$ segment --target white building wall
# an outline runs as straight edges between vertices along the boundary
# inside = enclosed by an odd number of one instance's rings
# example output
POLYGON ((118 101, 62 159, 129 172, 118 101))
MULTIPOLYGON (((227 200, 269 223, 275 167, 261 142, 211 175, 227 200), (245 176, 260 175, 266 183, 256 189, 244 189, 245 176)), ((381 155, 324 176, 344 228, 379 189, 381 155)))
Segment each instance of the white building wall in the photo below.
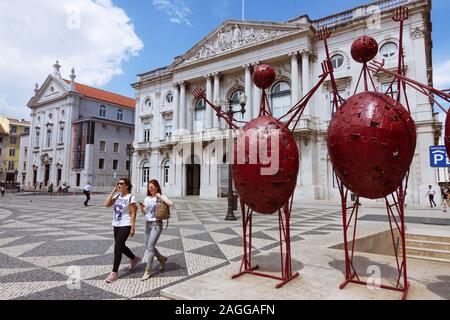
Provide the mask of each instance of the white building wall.
MULTIPOLYGON (((276 67, 278 79, 282 78, 299 87, 290 89, 298 92, 299 98, 315 85, 322 71, 321 63, 325 58, 324 42, 318 41, 310 31, 299 32, 291 37, 285 37, 263 45, 259 45, 214 59, 207 59, 203 62, 182 67, 177 66, 166 69, 164 77, 154 78, 144 75, 139 78, 140 84, 136 92, 140 99, 140 106, 137 110, 135 144, 138 150, 135 165, 139 166, 145 157, 151 160, 153 177, 162 180, 161 168, 153 169, 156 163, 161 166, 162 154, 168 153, 179 161, 173 164, 170 171, 170 179, 171 183, 165 192, 171 195, 186 196, 186 160, 181 158, 175 144, 199 139, 203 141, 203 150, 199 153, 205 162, 210 160, 214 163, 203 163, 201 167, 201 181, 200 196, 206 198, 216 198, 219 192, 220 176, 218 165, 222 164, 222 159, 215 158, 209 146, 212 135, 227 135, 218 130, 217 116, 213 115, 213 128, 205 130, 201 135, 192 135, 192 127, 195 114, 193 108, 192 90, 198 87, 205 88, 212 101, 219 97, 223 99, 233 86, 241 85, 251 94, 247 108, 252 116, 256 117, 260 102, 260 90, 253 85, 245 84, 249 77, 245 77, 246 66, 255 66, 260 63, 268 63, 276 67), (161 106, 164 102, 165 93, 171 90, 177 98, 172 106, 168 106, 171 112, 179 107, 178 119, 181 127, 189 131, 179 135, 175 141, 164 139, 160 114, 165 111, 161 106), (151 118, 153 131, 151 143, 143 143, 142 120, 146 118, 151 118), (152 98, 153 108, 142 107, 147 96, 152 98)), ((295 134, 300 154, 300 171, 295 196, 296 200, 337 200, 339 196, 338 189, 333 184, 333 172, 327 151, 326 132, 331 117, 329 80, 319 88, 307 107, 299 130, 295 134)), ((368 35, 374 37, 378 42, 380 47, 388 41, 398 43, 399 30, 398 23, 391 20, 392 13, 382 16, 382 20, 379 28, 367 28, 366 23, 357 23, 338 28, 328 41, 331 54, 342 54, 345 60, 343 66, 335 71, 339 89, 344 90, 345 97, 353 95, 362 65, 352 60, 350 52, 351 45, 357 36, 368 35)), ((432 109, 427 99, 415 91, 409 90, 408 94, 412 115, 416 122, 418 138, 416 152, 411 168, 408 201, 415 203, 423 203, 424 188, 429 184, 436 184, 436 173, 428 164, 428 147, 433 144, 432 109)), ((423 83, 428 83, 426 65, 426 50, 423 30, 425 22, 423 12, 419 11, 413 11, 405 27, 404 40, 405 62, 407 66, 407 76, 423 83)), ((374 77, 376 90, 381 90, 381 84, 389 79, 382 76, 374 77)), ((398 55, 386 60, 386 68, 396 68, 398 55)), ((140 166, 138 176, 141 180, 142 174, 140 166)), ((357 91, 363 91, 362 83, 357 91)), ((382 60, 379 54, 375 59, 382 60)))

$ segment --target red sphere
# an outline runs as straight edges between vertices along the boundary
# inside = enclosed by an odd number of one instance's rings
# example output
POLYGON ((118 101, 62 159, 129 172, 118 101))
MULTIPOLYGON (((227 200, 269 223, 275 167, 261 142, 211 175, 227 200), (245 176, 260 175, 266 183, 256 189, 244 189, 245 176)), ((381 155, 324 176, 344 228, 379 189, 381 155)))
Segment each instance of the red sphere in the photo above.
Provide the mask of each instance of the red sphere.
POLYGON ((241 199, 252 209, 257 213, 272 214, 281 208, 293 194, 296 184, 299 167, 299 154, 296 142, 289 130, 283 127, 282 123, 270 116, 261 116, 249 122, 239 132, 234 151, 234 162, 232 168, 232 173, 236 189, 241 199))
POLYGON ((444 140, 448 157, 450 158, 450 117, 448 111, 447 113, 445 125, 445 133, 444 140))
POLYGON ((276 77, 275 70, 269 65, 265 64, 261 64, 256 67, 253 74, 253 80, 256 86, 261 89, 266 89, 270 87, 273 83, 274 82, 276 77))
POLYGON ((371 60, 377 55, 378 51, 378 45, 377 41, 373 38, 368 36, 363 36, 356 39, 353 43, 351 49, 351 54, 353 58, 356 62, 363 63, 369 62, 371 60))
POLYGON ((394 192, 401 183, 412 161, 416 144, 416 134, 415 123, 406 109, 399 103, 384 94, 375 92, 363 92, 349 98, 342 108, 335 113, 329 125, 328 138, 328 148, 331 161, 337 175, 344 185, 354 193, 362 197, 373 199, 382 198, 394 192))

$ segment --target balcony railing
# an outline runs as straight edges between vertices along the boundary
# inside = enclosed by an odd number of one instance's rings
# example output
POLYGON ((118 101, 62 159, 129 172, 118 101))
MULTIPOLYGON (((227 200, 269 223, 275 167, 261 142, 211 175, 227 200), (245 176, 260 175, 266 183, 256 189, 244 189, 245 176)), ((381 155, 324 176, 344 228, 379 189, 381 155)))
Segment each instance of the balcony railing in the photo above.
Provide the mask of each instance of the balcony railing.
POLYGON ((144 81, 162 77, 170 74, 170 71, 166 68, 161 68, 156 70, 140 75, 139 77, 139 81, 144 81))
POLYGON ((374 14, 374 6, 378 7, 380 12, 386 11, 400 6, 408 4, 411 0, 387 0, 375 3, 371 5, 364 6, 354 9, 343 12, 336 15, 313 21, 313 26, 317 29, 324 27, 331 27, 337 25, 346 23, 350 21, 369 16, 374 14))

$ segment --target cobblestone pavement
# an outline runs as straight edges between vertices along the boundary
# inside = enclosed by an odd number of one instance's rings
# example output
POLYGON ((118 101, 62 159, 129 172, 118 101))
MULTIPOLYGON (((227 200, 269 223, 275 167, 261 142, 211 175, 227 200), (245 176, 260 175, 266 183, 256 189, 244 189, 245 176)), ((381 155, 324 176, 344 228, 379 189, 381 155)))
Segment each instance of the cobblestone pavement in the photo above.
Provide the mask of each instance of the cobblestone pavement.
MULTIPOLYGON (((169 257, 164 273, 157 271, 150 280, 141 283, 140 279, 146 265, 140 264, 134 273, 127 272, 128 259, 123 256, 119 280, 111 285, 104 282, 111 269, 113 259, 112 210, 101 206, 104 195, 95 195, 88 208, 83 206, 84 196, 9 195, 0 199, 0 299, 59 299, 159 299, 161 289, 240 260, 243 253, 242 244, 242 229, 239 216, 236 222, 224 221, 227 206, 225 200, 174 199, 176 203, 168 229, 163 231, 157 246, 162 254, 169 257)), ((291 226, 292 241, 340 231, 340 217, 338 209, 310 209, 298 207, 294 205, 291 226)), ((279 246, 278 220, 276 215, 253 215, 253 244, 255 254, 279 246)), ((126 243, 136 255, 145 257, 144 234, 144 220, 140 215, 137 222, 136 235, 126 243)))

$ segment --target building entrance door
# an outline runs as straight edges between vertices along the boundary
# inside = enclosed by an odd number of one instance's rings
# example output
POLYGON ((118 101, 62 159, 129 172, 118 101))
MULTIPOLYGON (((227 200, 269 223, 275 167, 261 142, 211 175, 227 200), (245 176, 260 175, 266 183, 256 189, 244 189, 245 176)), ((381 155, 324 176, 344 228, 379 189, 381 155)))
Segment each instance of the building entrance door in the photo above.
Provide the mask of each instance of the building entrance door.
POLYGON ((46 164, 45 167, 45 178, 44 180, 45 186, 48 186, 49 182, 50 174, 50 164, 46 164))
POLYGON ((186 186, 187 186, 186 191, 187 191, 186 195, 191 196, 196 196, 200 195, 200 178, 201 168, 199 164, 189 164, 187 165, 186 166, 186 179, 187 177, 186 186))

